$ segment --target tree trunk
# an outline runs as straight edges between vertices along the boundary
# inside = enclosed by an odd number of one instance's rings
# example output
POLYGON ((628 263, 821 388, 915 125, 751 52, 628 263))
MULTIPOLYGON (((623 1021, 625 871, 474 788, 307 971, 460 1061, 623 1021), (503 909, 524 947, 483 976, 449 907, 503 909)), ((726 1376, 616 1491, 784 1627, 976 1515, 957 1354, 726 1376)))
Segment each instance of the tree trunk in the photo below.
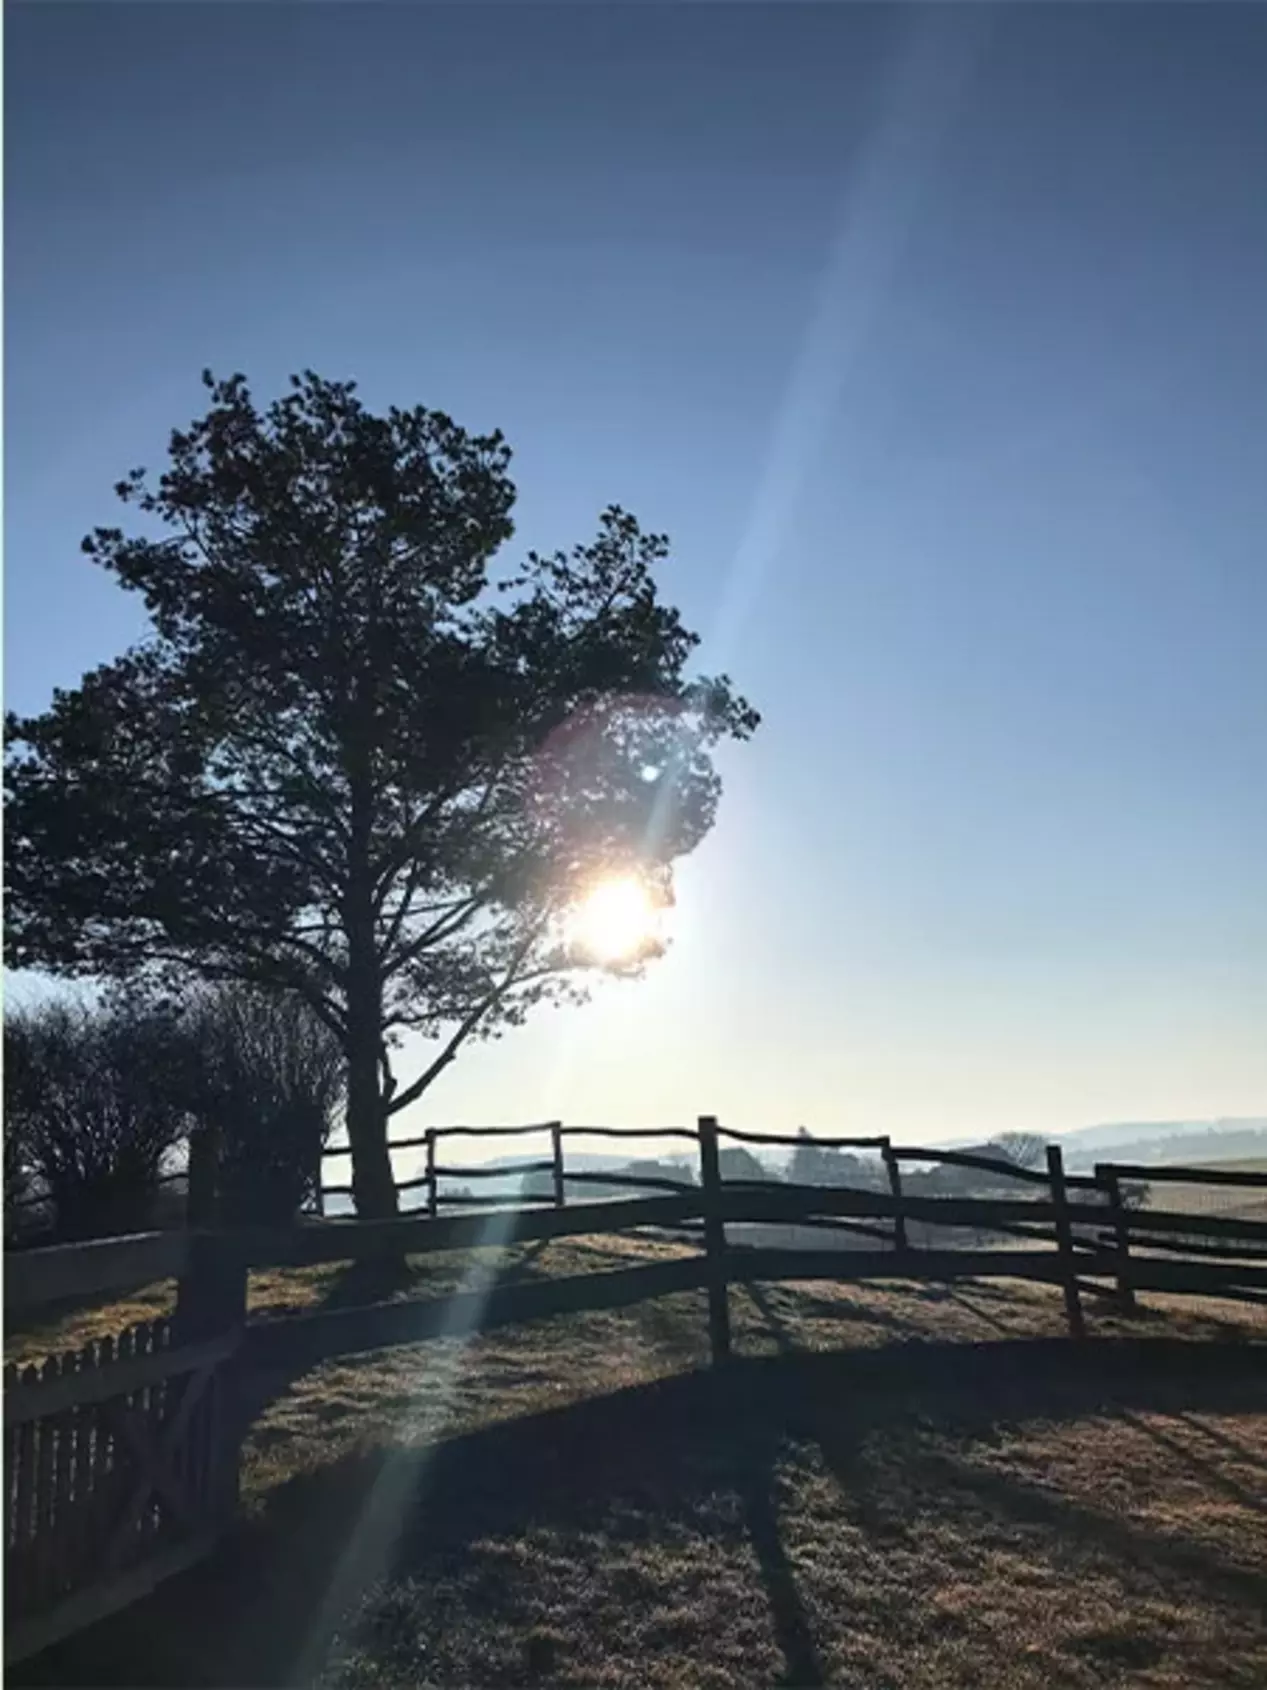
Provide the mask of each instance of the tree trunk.
POLYGON ((387 1137, 388 1116, 380 1082, 379 1064, 382 1035, 383 992, 376 933, 371 846, 373 834, 374 794, 366 745, 372 743, 372 710, 367 724, 362 722, 363 733, 353 737, 349 752, 349 876, 344 907, 344 926, 348 947, 346 1052, 348 1065, 347 1128, 352 1157, 353 1198, 358 1219, 392 1219, 399 1209, 387 1137))
POLYGON ((347 1127, 352 1156, 352 1184, 356 1212, 359 1219, 388 1219, 398 1214, 398 1201, 388 1144, 388 1117, 379 1074, 382 1009, 382 989, 374 938, 373 918, 366 894, 352 903, 353 918, 347 928, 349 955, 346 1055, 348 1064, 347 1127))
POLYGON ((352 1183, 355 1208, 359 1219, 385 1219, 394 1217, 399 1210, 387 1135, 387 1114, 380 1090, 378 1067, 378 1028, 350 1028, 348 1059, 347 1130, 352 1154, 352 1183))

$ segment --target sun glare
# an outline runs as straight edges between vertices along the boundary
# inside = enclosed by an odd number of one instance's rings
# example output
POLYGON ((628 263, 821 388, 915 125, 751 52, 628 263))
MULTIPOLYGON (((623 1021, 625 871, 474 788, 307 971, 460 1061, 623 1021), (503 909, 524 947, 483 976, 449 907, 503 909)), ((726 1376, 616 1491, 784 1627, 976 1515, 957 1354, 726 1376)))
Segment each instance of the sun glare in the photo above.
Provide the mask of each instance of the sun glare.
POLYGON ((630 960, 656 935, 657 910, 647 890, 635 877, 622 876, 604 880, 592 889, 576 909, 572 923, 573 941, 596 962, 610 964, 630 960))

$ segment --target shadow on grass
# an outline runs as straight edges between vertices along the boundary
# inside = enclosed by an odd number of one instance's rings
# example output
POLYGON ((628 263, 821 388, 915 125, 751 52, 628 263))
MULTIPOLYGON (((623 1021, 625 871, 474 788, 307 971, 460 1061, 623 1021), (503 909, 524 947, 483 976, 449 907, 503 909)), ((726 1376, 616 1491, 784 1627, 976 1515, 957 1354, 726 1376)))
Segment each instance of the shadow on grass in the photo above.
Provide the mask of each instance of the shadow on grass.
POLYGON ((1181 1439, 1172 1436, 1129 1410, 1122 1409, 1119 1417, 1166 1453, 1189 1467, 1203 1485, 1220 1492, 1238 1505, 1267 1514, 1267 1495, 1252 1490, 1224 1473, 1208 1458, 1199 1454, 1181 1439))
MULTIPOLYGON (((680 1531, 747 1540, 764 1585, 770 1624, 790 1686, 825 1683, 822 1654, 780 1531, 777 1466, 788 1446, 817 1446, 855 1521, 882 1553, 907 1531, 903 1498, 911 1463, 876 1468, 865 1445, 905 1421, 965 1432, 1037 1418, 1047 1421, 1135 1410, 1253 1412, 1267 1401, 1262 1348, 1134 1338, 1072 1346, 1065 1339, 973 1344, 922 1342, 835 1354, 788 1353, 629 1388, 412 1449, 375 1449, 290 1480, 268 1495, 261 1519, 242 1527, 214 1558, 137 1606, 9 1674, 12 1682, 70 1685, 276 1685, 314 1683, 339 1645, 368 1625, 382 1683, 424 1677, 375 1633, 393 1588, 441 1594, 466 1580, 467 1613, 479 1624, 518 1623, 514 1577, 490 1582, 475 1569, 482 1546, 504 1534, 530 1545, 543 1531, 611 1545, 631 1519, 643 1535, 680 1531), (734 1516, 716 1510, 719 1494, 736 1498, 734 1516)), ((983 1508, 1041 1526, 1063 1541, 1091 1542, 1153 1586, 1197 1581, 1232 1603, 1262 1602, 1262 1580, 1183 1540, 1161 1536, 1018 1480, 929 1451, 911 1458, 951 1516, 983 1508)), ((430 1621, 411 1620, 411 1648, 433 1622, 437 1640, 424 1681, 439 1684, 470 1683, 471 1663, 445 1659, 444 1613, 430 1621)), ((519 1684, 526 1669, 483 1660, 480 1682, 519 1684)))

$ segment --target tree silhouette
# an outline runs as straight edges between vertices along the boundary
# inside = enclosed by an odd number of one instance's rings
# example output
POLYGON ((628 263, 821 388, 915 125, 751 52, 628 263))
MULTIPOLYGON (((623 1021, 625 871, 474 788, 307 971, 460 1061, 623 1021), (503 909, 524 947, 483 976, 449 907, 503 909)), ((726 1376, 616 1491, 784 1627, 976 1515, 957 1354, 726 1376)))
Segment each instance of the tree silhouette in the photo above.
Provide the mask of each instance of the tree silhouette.
MULTIPOLYGON (((568 939, 565 911, 597 876, 634 871, 657 899, 671 899, 671 864, 709 831, 721 787, 709 752, 723 736, 747 737, 759 718, 725 679, 691 680, 686 668, 698 639, 660 598, 652 571, 667 558, 668 543, 613 506, 590 544, 528 561, 497 582, 490 561, 512 532, 509 452, 500 434, 471 436, 438 411, 364 408, 353 385, 306 374, 261 412, 241 375, 220 381, 205 372, 209 411, 170 441, 168 468, 154 485, 137 469, 115 491, 141 514, 142 534, 99 528, 83 543, 88 556, 146 601, 152 637, 56 696, 45 715, 8 722, 6 848, 10 965, 120 978, 174 971, 295 992, 336 1033, 346 1057, 348 1126, 358 1213, 395 1213, 387 1118, 420 1097, 467 1039, 518 1021, 536 1002, 584 992, 589 962, 568 939), (435 1059, 401 1085, 391 1059, 406 1028, 437 1040, 435 1059)), ((622 965, 640 968, 654 946, 622 965)))
POLYGON ((321 1156, 343 1095, 344 1066, 336 1038, 298 996, 228 984, 198 995, 187 1007, 184 1022, 190 1053, 189 1111, 196 1124, 216 1130, 219 1144, 218 1189, 220 1218, 227 1223, 288 1225, 321 1185, 321 1156))
POLYGON ((61 1238, 80 1239, 139 1230, 150 1224, 163 1157, 185 1135, 189 1051, 178 1014, 168 1006, 118 1001, 99 1006, 48 1001, 32 1008, 11 1008, 4 1020, 4 1069, 5 1139, 18 1145, 26 1169, 46 1195, 61 1238))

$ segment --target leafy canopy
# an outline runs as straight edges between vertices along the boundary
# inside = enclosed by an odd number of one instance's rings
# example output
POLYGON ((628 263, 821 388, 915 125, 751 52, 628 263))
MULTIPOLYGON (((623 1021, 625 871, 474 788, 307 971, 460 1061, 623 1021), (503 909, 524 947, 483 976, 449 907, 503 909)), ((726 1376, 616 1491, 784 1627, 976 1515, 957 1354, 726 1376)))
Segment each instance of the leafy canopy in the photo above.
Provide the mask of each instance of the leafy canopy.
POLYGON ((296 376, 284 396, 259 410, 244 378, 203 376, 211 398, 205 417, 171 436, 168 467, 156 481, 136 469, 115 490, 140 518, 137 533, 100 527, 83 544, 90 559, 144 599, 153 627, 147 641, 56 694, 46 714, 7 722, 7 879, 10 965, 119 978, 169 969, 294 991, 338 1034, 354 1067, 371 1053, 384 1112, 416 1098, 468 1035, 515 1021, 540 1000, 584 988, 587 959, 569 946, 563 912, 600 876, 632 871, 667 902, 672 861, 701 841, 714 820, 720 784, 710 753, 722 737, 748 737, 759 718, 728 682, 687 675, 697 637, 659 596, 655 575, 669 546, 617 507, 604 511, 593 542, 526 562, 497 580, 489 566, 512 532, 509 451, 500 434, 474 435, 425 407, 373 414, 350 384, 296 376), (388 1050, 406 1027, 442 1040, 437 1062, 401 1089, 388 1050))

